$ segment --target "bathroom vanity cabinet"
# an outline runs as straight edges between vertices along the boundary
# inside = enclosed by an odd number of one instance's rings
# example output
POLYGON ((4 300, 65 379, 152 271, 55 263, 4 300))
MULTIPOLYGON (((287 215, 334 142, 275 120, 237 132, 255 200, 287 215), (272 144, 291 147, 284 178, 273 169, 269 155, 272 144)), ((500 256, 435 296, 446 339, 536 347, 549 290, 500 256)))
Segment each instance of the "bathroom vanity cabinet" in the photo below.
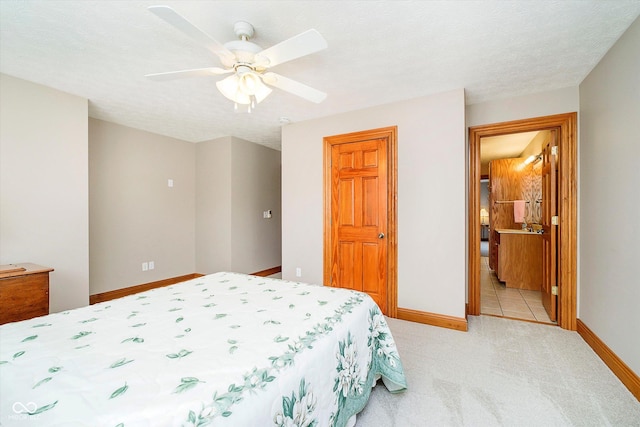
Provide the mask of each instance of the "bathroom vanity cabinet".
POLYGON ((496 272, 500 281, 505 282, 506 287, 512 288, 541 291, 542 281, 542 235, 540 234, 523 230, 509 229, 497 229, 496 232, 496 239, 497 261, 498 267, 496 272))

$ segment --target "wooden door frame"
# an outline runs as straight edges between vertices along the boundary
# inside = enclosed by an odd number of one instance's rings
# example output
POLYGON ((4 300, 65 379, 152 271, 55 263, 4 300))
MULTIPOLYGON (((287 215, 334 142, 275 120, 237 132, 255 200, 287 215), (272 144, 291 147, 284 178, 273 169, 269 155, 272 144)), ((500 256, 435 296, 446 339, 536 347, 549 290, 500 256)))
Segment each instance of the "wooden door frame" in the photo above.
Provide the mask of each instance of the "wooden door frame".
POLYGON ((323 277, 325 286, 331 281, 332 254, 331 211, 332 192, 331 187, 331 151, 333 145, 344 143, 349 143, 378 138, 386 138, 388 142, 387 147, 387 243, 387 317, 397 318, 397 126, 362 131, 339 135, 323 137, 323 172, 324 176, 323 191, 324 214, 323 219, 323 277))
POLYGON ((558 325, 564 329, 576 330, 577 316, 577 183, 577 112, 469 127, 469 200, 468 223, 468 315, 480 315, 480 180, 481 176, 480 147, 481 138, 523 132, 550 129, 556 129, 558 133, 559 160, 558 165, 558 202, 557 206, 560 225, 558 235, 558 325))

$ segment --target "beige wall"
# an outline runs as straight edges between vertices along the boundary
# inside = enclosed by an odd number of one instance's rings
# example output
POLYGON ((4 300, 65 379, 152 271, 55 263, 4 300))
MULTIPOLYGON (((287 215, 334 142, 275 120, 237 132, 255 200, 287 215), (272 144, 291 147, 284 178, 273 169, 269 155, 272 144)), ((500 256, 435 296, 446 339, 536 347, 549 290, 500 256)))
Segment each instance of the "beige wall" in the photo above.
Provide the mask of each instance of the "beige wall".
POLYGON ((203 274, 229 270, 231 269, 231 143, 232 137, 223 137, 211 141, 201 142, 196 145, 196 226, 196 271, 203 274))
POLYGON ((197 170, 197 211, 196 228, 197 232, 196 251, 197 255, 196 270, 201 273, 210 273, 223 270, 252 273, 281 265, 281 157, 278 151, 234 137, 226 137, 196 144, 197 170), (265 210, 272 210, 272 219, 262 218, 265 210))
POLYGON ((281 263, 281 152, 237 138, 232 139, 232 184, 231 189, 232 211, 231 221, 232 239, 232 251, 231 270, 250 273, 282 265, 281 263), (268 219, 263 218, 263 211, 272 210, 272 217, 268 219))
POLYGON ((0 74, 0 264, 31 262, 55 268, 50 277, 50 311, 56 312, 88 304, 89 262, 87 135, 87 100, 40 85, 0 74))
POLYGON ((210 273, 223 270, 250 273, 281 265, 280 190, 280 152, 232 136, 195 144, 90 118, 89 127, 90 154, 91 294, 99 293, 195 272, 210 273), (155 270, 142 271, 142 262, 154 261, 155 270), (273 219, 262 219, 262 210, 273 210, 273 219), (174 187, 168 187, 168 179, 173 179, 174 187))
POLYGON ((538 117, 579 111, 579 101, 578 86, 560 89, 505 99, 484 102, 466 106, 466 123, 467 127, 538 117))
POLYGON ((640 189, 640 169, 637 164, 640 157, 640 48, 640 19, 637 19, 580 85, 580 264, 579 318, 623 360, 636 374, 640 374, 640 352, 638 348, 640 333, 640 263, 640 189))
POLYGON ((283 211, 282 254, 283 278, 318 283, 323 282, 323 137, 326 136, 396 125, 398 126, 398 303, 399 307, 463 318, 465 314, 465 126, 464 91, 461 89, 449 92, 290 125, 283 128, 282 141, 282 203, 283 211), (295 272, 296 267, 302 268, 302 278, 296 278, 295 272))
POLYGON ((195 145, 191 143, 95 119, 89 119, 90 222, 90 293, 94 294, 195 272, 195 145), (154 270, 142 271, 142 263, 152 261, 156 264, 154 270), (174 187, 168 187, 168 179, 173 179, 174 187))

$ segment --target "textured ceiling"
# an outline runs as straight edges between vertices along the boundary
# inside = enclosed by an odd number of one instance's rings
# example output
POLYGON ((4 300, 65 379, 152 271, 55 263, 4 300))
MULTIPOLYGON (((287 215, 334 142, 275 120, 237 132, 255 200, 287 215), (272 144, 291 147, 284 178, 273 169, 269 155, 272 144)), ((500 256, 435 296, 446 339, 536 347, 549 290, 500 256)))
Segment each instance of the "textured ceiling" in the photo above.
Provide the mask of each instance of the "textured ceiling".
POLYGON ((578 85, 640 13, 640 0, 576 1, 129 1, 26 1, 0 0, 0 72, 89 98, 89 116, 193 142, 231 135, 275 148, 280 148, 280 116, 295 122, 465 87, 467 104, 578 85), (253 41, 266 48, 313 27, 326 38, 329 47, 321 52, 275 67, 274 71, 328 93, 326 101, 317 105, 276 89, 252 114, 234 113, 232 103, 217 92, 214 82, 221 77, 202 77, 162 82, 146 80, 145 74, 221 65, 217 57, 145 9, 156 4, 168 5, 218 41, 234 41, 233 24, 241 19, 252 23, 257 33, 253 41))

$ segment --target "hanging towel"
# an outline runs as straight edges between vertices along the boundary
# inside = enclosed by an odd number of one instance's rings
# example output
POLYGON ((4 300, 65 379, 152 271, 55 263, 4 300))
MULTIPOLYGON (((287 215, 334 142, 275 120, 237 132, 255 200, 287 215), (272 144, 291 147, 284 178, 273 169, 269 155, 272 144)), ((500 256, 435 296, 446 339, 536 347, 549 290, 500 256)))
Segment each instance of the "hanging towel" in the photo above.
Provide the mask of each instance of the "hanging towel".
POLYGON ((514 212, 514 222, 517 223, 523 223, 525 220, 525 203, 527 203, 523 200, 516 200, 513 202, 514 212))

